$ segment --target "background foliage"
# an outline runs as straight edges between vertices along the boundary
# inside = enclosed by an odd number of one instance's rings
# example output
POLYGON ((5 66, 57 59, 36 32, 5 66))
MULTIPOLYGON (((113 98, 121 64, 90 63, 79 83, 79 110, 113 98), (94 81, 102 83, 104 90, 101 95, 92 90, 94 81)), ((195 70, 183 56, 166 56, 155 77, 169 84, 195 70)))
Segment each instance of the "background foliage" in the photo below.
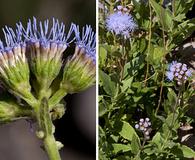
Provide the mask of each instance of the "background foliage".
MULTIPOLYGON (((193 150, 195 143, 191 147, 181 144, 181 138, 179 134, 181 125, 185 127, 193 126, 194 120, 194 116, 187 114, 188 110, 195 105, 190 103, 195 95, 193 84, 194 76, 181 88, 173 81, 168 81, 166 77, 166 72, 169 63, 175 60, 183 62, 183 55, 178 53, 178 48, 182 48, 182 46, 187 40, 191 39, 192 35, 195 30, 195 18, 190 19, 186 18, 186 14, 191 10, 195 0, 189 0, 185 1, 179 0, 172 0, 172 4, 168 5, 163 1, 155 0, 144 1, 128 0, 115 1, 111 0, 100 0, 99 9, 99 89, 99 159, 102 160, 112 159, 117 160, 140 159, 144 160, 149 159, 182 159, 195 157, 195 153, 193 150), (135 20, 138 25, 138 29, 133 33, 129 39, 125 39, 106 30, 105 25, 106 17, 113 12, 118 5, 122 5, 128 7, 135 20), (138 123, 140 118, 146 118, 150 118, 152 125, 152 130, 150 134, 150 139, 146 140, 143 133, 133 128, 138 123)), ((186 64, 193 68, 192 64, 189 60, 186 64)))

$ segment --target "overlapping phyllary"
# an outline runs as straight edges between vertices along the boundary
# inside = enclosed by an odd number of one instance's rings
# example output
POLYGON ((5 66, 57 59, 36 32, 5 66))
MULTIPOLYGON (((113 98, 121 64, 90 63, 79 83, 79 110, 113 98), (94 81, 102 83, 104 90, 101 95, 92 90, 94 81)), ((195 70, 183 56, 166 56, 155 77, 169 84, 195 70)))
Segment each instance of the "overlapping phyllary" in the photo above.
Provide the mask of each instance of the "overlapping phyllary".
POLYGON ((194 63, 192 59, 186 57, 186 52, 191 50, 182 46, 184 43, 192 38, 192 34, 195 30, 195 18, 189 19, 186 16, 194 4, 194 0, 180 1, 128 0, 99 0, 99 7, 99 71, 99 155, 99 159, 103 160, 114 159, 114 160, 137 159, 143 160, 150 159, 182 159, 195 157, 194 146, 187 146, 183 144, 185 137, 189 137, 189 134, 181 137, 181 132, 184 133, 183 128, 193 128, 194 119, 192 113, 188 110, 193 110, 194 104, 193 100, 195 96, 194 83, 194 63))

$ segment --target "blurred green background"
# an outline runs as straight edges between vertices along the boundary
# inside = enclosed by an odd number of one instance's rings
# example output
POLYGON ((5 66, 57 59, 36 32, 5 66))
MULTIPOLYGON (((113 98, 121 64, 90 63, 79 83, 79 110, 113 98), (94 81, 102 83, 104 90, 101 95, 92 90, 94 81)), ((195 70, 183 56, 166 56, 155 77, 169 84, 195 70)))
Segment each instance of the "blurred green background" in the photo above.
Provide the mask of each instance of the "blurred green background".
MULTIPOLYGON (((96 137, 95 133, 96 129, 95 106, 95 86, 84 92, 73 95, 69 95, 66 99, 68 104, 66 113, 62 119, 55 122, 56 128, 56 135, 57 140, 62 141, 65 147, 61 151, 62 159, 69 160, 91 160, 95 159, 95 147, 96 137)), ((51 19, 52 17, 57 18, 69 26, 71 22, 73 22, 82 26, 89 24, 95 29, 96 15, 96 0, 24 0, 0 0, 0 29, 6 25, 14 28, 16 23, 20 21, 24 24, 34 16, 39 20, 51 19)), ((35 130, 36 126, 25 121, 21 120, 13 123, 0 126, 0 160, 47 160, 46 153, 40 148, 41 142, 35 137, 35 130)), ((0 39, 4 40, 3 32, 0 30, 0 39)))

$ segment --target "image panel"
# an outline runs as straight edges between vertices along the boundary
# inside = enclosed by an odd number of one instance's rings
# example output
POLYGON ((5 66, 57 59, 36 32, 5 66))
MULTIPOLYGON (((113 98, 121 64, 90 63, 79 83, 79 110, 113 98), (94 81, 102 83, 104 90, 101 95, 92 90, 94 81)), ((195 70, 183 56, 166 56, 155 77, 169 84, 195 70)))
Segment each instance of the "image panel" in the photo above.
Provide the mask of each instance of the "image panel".
POLYGON ((15 1, 9 0, 0 0, 0 35, 0 124, 0 160, 85 160, 94 160, 96 156, 96 89, 95 85, 96 75, 96 0, 74 0, 70 1, 66 0, 19 0, 15 1))
POLYGON ((176 0, 99 0, 98 4, 99 48, 98 74, 99 80, 98 84, 99 96, 98 100, 99 104, 99 118, 98 135, 99 151, 98 160, 126 160, 167 159, 171 160, 182 159, 195 159, 195 135, 194 131, 195 125, 195 46, 195 0, 190 0, 186 1, 176 0))

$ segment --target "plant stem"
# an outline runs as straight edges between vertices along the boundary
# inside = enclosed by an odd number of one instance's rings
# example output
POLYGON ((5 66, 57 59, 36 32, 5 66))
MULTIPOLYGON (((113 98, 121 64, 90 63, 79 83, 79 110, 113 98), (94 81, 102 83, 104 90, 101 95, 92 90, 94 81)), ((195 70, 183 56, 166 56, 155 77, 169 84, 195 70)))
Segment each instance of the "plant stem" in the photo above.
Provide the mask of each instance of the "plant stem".
POLYGON ((164 53, 162 61, 162 72, 163 70, 161 83, 160 90, 160 95, 158 103, 158 105, 155 112, 155 116, 157 116, 158 112, 159 109, 161 104, 163 91, 163 86, 165 75, 165 68, 166 70, 165 66, 164 62, 165 64, 165 58, 167 50, 166 40, 165 36, 166 37, 165 33, 165 29, 163 28, 165 28, 163 24, 162 25, 163 30, 162 28, 163 40, 163 47, 164 53))
POLYGON ((37 133, 37 137, 43 140, 44 148, 48 155, 49 159, 50 160, 61 160, 59 152, 56 141, 54 137, 54 133, 55 129, 52 122, 51 117, 49 113, 49 107, 47 98, 42 98, 44 99, 40 100, 40 103, 36 105, 35 109, 36 117, 39 128, 37 133))
POLYGON ((152 30, 152 10, 151 5, 149 2, 150 16, 149 31, 149 37, 148 44, 147 59, 147 66, 146 71, 145 82, 145 86, 147 86, 147 82, 149 71, 149 56, 151 48, 151 44, 152 30))
POLYGON ((52 108, 60 102, 67 94, 67 93, 64 89, 60 88, 59 90, 55 92, 53 96, 50 98, 48 103, 49 103, 50 110, 52 108))
POLYGON ((49 135, 47 136, 43 139, 44 145, 44 147, 47 153, 50 160, 61 160, 57 145, 56 146, 56 142, 55 139, 53 135, 49 135))
POLYGON ((175 0, 172 0, 172 6, 173 16, 175 16, 175 11, 176 13, 175 6, 175 0))
POLYGON ((121 67, 120 80, 121 82, 123 79, 124 72, 125 60, 126 62, 125 58, 126 60, 125 53, 125 49, 124 38, 122 41, 122 56, 120 60, 121 62, 121 67))

